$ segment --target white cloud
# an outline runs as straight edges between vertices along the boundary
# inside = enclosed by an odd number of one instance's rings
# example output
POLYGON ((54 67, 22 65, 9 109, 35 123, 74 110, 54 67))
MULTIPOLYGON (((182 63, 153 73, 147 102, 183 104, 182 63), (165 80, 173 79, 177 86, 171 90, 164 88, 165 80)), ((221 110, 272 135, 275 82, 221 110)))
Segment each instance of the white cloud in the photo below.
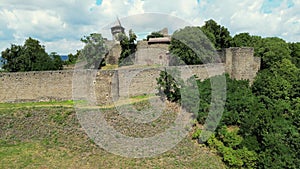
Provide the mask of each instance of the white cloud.
POLYGON ((42 43, 46 48, 46 52, 48 53, 60 51, 68 51, 67 53, 63 53, 63 54, 67 54, 71 53, 75 54, 77 50, 82 49, 84 45, 83 42, 79 41, 79 40, 77 41, 64 39, 60 39, 60 40, 53 42, 42 42, 42 43))
POLYGON ((104 33, 106 37, 111 38, 109 24, 113 23, 118 15, 121 19, 127 31, 131 28, 136 32, 146 32, 155 31, 166 26, 170 27, 170 30, 177 28, 176 25, 183 25, 189 23, 196 25, 203 25, 205 20, 212 19, 228 28, 232 34, 243 32, 264 36, 278 36, 283 38, 288 41, 300 41, 300 0, 284 0, 280 3, 275 4, 265 3, 267 0, 259 0, 255 1, 249 0, 200 0, 200 4, 195 0, 176 1, 172 0, 103 0, 100 6, 96 4, 96 0, 55 0, 51 1, 41 0, 29 0, 25 1, 15 0, 0 0, 0 50, 10 46, 11 43, 15 43, 22 44, 26 38, 31 37, 36 38, 45 43, 47 50, 65 54, 76 51, 81 45, 80 38, 91 33, 96 32, 104 33), (165 15, 153 15, 145 14, 140 17, 134 14, 153 13, 153 12, 171 15, 179 18, 166 19, 165 15), (135 15, 134 17, 127 17, 131 15, 135 15))
POLYGON ((128 11, 128 15, 132 15, 144 13, 144 1, 140 0, 136 0, 132 8, 128 11))

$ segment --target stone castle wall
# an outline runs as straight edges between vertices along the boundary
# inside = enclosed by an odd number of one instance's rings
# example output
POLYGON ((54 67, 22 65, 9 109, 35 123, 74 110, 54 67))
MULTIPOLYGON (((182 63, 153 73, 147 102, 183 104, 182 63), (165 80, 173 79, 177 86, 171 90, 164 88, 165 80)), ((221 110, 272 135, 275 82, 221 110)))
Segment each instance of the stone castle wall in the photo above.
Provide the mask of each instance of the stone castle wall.
MULTIPOLYGON (((156 79, 159 75, 160 71, 165 69, 165 67, 153 68, 121 68, 117 70, 103 70, 97 71, 87 70, 75 71, 71 70, 61 71, 30 72, 8 73, 0 73, 0 102, 42 101, 55 100, 62 100, 81 99, 95 101, 99 104, 104 104, 111 103, 112 99, 116 100, 121 97, 127 97, 145 94, 156 93, 156 79)), ((200 79, 206 79, 212 76, 219 75, 226 71, 232 78, 241 79, 249 79, 251 83, 260 67, 260 59, 253 56, 253 48, 231 48, 224 50, 224 52, 226 63, 197 65, 173 67, 181 71, 184 77, 188 78, 193 74, 197 75, 200 79)))
POLYGON ((137 50, 135 54, 135 64, 138 65, 162 65, 166 66, 169 65, 169 54, 168 56, 169 45, 167 44, 153 44, 149 45, 147 41, 139 41, 137 44, 137 50))
MULTIPOLYGON (((89 70, 71 71, 73 70, 63 71, 28 72, 10 73, 0 73, 0 102, 15 102, 38 101, 65 100, 85 100, 102 104, 112 103, 113 97, 115 101, 116 99, 146 94, 153 94, 157 93, 156 84, 156 80, 159 76, 160 71, 165 69, 165 67, 161 67, 157 68, 145 68, 110 70, 103 70, 97 71, 89 70)), ((204 79, 224 73, 223 64, 217 64, 215 65, 197 65, 191 66, 171 67, 171 69, 176 69, 182 72, 182 76, 188 78, 194 74, 196 74, 200 79, 204 79)))
POLYGON ((118 60, 121 54, 121 49, 122 51, 121 47, 120 43, 119 43, 116 41, 111 41, 107 40, 106 42, 105 40, 105 43, 107 47, 109 50, 108 54, 105 56, 105 60, 107 64, 118 64, 118 60))
POLYGON ((224 50, 225 54, 226 72, 228 72, 231 78, 237 79, 239 80, 243 79, 247 79, 251 81, 252 83, 258 71, 259 71, 261 62, 260 58, 256 57, 254 57, 254 48, 229 48, 224 50))
POLYGON ((156 79, 159 77, 160 71, 166 70, 178 70, 181 74, 181 78, 185 80, 189 78, 193 75, 195 75, 201 80, 202 80, 218 75, 225 73, 224 64, 220 63, 221 64, 204 65, 182 66, 177 66, 152 68, 134 69, 130 69, 118 70, 118 74, 119 80, 119 97, 129 97, 147 94, 154 94, 158 92, 156 79))
POLYGON ((30 72, 8 73, 0 73, 0 102, 5 102, 26 101, 32 101, 63 100, 68 100, 72 99, 72 77, 73 71, 46 71, 44 72, 30 72))
POLYGON ((111 87, 112 83, 116 83, 113 80, 114 71, 99 71, 93 76, 90 70, 76 72, 75 74, 73 70, 68 70, 66 71, 23 72, 13 73, 0 73, 0 102, 7 102, 50 101, 69 100, 76 99, 80 98, 86 100, 92 99, 96 99, 99 104, 108 103, 111 99, 111 87), (77 91, 74 95, 73 91, 77 91))

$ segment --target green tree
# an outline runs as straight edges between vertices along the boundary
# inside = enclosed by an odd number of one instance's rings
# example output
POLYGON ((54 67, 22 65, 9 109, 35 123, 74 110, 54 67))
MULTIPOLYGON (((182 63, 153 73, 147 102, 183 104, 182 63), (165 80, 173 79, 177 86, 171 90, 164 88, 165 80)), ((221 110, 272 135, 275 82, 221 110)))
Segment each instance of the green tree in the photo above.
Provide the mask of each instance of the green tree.
POLYGON ((86 59, 87 63, 85 66, 85 68, 94 69, 99 69, 103 66, 105 65, 104 57, 107 52, 107 48, 105 44, 104 40, 101 34, 97 33, 93 33, 88 36, 86 36, 80 40, 85 44, 84 48, 83 48, 80 53, 81 57, 86 59))
POLYGON ((71 64, 75 64, 77 60, 80 56, 80 50, 77 50, 76 54, 75 55, 71 53, 68 55, 68 60, 66 62, 67 65, 71 64))
POLYGON ((149 35, 147 35, 147 41, 151 38, 155 38, 164 37, 164 35, 159 32, 153 32, 149 35))
POLYGON ((262 57, 259 54, 259 50, 263 45, 263 39, 259 36, 250 35, 249 33, 241 33, 234 36, 231 42, 231 47, 253 47, 254 49, 254 55, 258 57, 262 57))
POLYGON ((262 58, 261 69, 265 69, 270 67, 276 63, 281 61, 284 59, 291 59, 289 45, 283 40, 279 38, 275 37, 270 37, 272 38, 264 38, 262 42, 263 44, 259 50, 258 53, 258 55, 262 58))
MULTIPOLYGON (((300 154, 298 151, 300 144, 299 124, 295 121, 299 120, 299 70, 288 58, 284 58, 276 62, 273 65, 259 73, 252 87, 253 92, 260 100, 260 102, 264 104, 264 108, 259 111, 253 111, 249 113, 248 117, 245 118, 245 122, 241 124, 241 130, 244 136, 249 138, 253 137, 244 145, 248 145, 256 139, 257 142, 255 144, 259 145, 259 149, 255 148, 256 151, 260 154, 258 164, 258 168, 297 168, 300 162, 299 158, 300 154)), ((251 148, 253 146, 247 146, 251 148)))
POLYGON ((270 68, 262 71, 257 75, 256 79, 253 84, 252 89, 255 94, 259 96, 262 96, 267 97, 273 100, 279 100, 277 99, 287 100, 291 100, 300 96, 299 94, 300 88, 299 79, 300 81, 299 74, 299 69, 287 59, 283 59, 282 61, 274 63, 274 65, 270 68))
POLYGON ((289 47, 291 51, 292 62, 299 68, 300 68, 300 42, 296 42, 298 43, 289 43, 289 47))
POLYGON ((22 52, 22 46, 12 44, 10 48, 8 48, 5 50, 1 52, 2 58, 1 62, 3 63, 3 69, 8 71, 11 72, 16 72, 21 70, 21 68, 23 60, 21 60, 19 56, 21 56, 22 52))
POLYGON ((180 102, 181 98, 181 96, 180 89, 183 83, 179 76, 180 74, 178 70, 176 69, 172 70, 168 70, 170 71, 164 70, 166 71, 161 71, 159 77, 155 80, 157 80, 158 89, 159 93, 158 94, 162 99, 166 99, 172 102, 180 102))
POLYGON ((119 38, 122 51, 118 62, 119 62, 119 66, 121 66, 132 65, 133 63, 136 50, 136 43, 135 43, 137 38, 136 34, 131 30, 129 30, 129 37, 124 34, 119 34, 119 38))
POLYGON ((53 61, 53 65, 56 69, 61 70, 63 69, 64 62, 62 61, 61 56, 56 53, 57 52, 51 52, 53 53, 49 53, 51 54, 49 55, 53 61))
POLYGON ((189 65, 198 64, 209 63, 213 62, 216 57, 215 56, 214 49, 213 45, 205 35, 200 29, 199 27, 186 27, 183 29, 181 29, 174 32, 172 36, 171 43, 169 49, 174 60, 172 64, 175 65, 185 64, 189 65))
POLYGON ((253 46, 251 39, 252 38, 250 34, 248 33, 242 33, 235 35, 232 40, 231 42, 231 46, 238 47, 249 47, 253 46))
MULTIPOLYGON (((244 117, 251 111, 253 111, 252 106, 258 105, 258 101, 252 93, 252 91, 249 86, 249 82, 244 80, 239 80, 231 79, 226 73, 226 100, 224 110, 221 121, 219 125, 235 125, 239 126, 243 121, 244 117)), ((199 82, 200 103, 199 110, 197 118, 200 124, 204 124, 204 123, 209 112, 212 100, 211 99, 211 84, 212 78, 221 78, 216 76, 209 79, 207 79, 202 82, 199 82)))
POLYGON ((230 42, 232 38, 230 35, 230 33, 226 27, 218 25, 215 21, 211 19, 211 20, 206 21, 204 26, 201 27, 201 30, 209 37, 210 37, 212 33, 214 36, 214 38, 209 38, 210 40, 215 39, 215 43, 214 41, 211 42, 214 42, 215 48, 219 49, 226 48, 230 47, 230 42))
POLYGON ((31 38, 28 38, 25 42, 23 46, 13 45, 12 44, 10 50, 9 48, 3 51, 2 52, 3 61, 2 62, 4 63, 3 68, 8 71, 12 72, 23 71, 32 71, 53 70, 57 70, 62 68, 61 65, 60 65, 56 63, 60 62, 58 57, 54 58, 48 55, 45 51, 45 47, 41 45, 39 41, 31 38))
MULTIPOLYGON (((226 145, 224 145, 224 141, 221 140, 223 139, 219 137, 223 137, 223 135, 221 135, 217 137, 214 135, 212 135, 207 142, 208 146, 212 148, 216 149, 221 156, 224 162, 228 167, 233 168, 255 168, 258 159, 257 156, 258 156, 256 152, 248 150, 246 147, 238 148, 234 148, 230 146, 226 145)), ((231 139, 235 140, 235 143, 238 144, 241 142, 242 138, 234 132, 228 132, 226 126, 224 129, 224 134, 229 135, 226 137, 231 137, 231 139)), ((233 140, 227 140, 231 142, 233 140)))

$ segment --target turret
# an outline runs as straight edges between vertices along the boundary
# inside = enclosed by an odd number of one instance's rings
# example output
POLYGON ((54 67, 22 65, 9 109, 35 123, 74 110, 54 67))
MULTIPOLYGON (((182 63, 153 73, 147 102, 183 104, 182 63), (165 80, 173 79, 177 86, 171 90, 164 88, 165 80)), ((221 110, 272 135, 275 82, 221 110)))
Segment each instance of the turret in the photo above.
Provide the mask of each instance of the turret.
POLYGON ((113 40, 118 41, 119 41, 118 39, 118 35, 121 33, 125 33, 125 28, 123 27, 122 26, 120 21, 118 17, 117 20, 116 24, 112 27, 111 26, 111 31, 113 38, 113 40))

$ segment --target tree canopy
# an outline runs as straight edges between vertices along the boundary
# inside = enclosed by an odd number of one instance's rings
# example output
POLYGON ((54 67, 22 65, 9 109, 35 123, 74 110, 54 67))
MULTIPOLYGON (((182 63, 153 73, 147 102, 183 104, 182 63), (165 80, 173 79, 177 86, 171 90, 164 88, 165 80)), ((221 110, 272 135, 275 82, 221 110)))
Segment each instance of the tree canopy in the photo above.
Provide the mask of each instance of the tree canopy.
POLYGON ((129 37, 125 34, 119 34, 119 38, 122 51, 118 62, 119 64, 119 66, 132 65, 134 62, 135 55, 136 49, 136 43, 135 43, 137 38, 136 34, 131 30, 129 30, 129 37))
POLYGON ((147 35, 147 41, 151 38, 165 37, 164 36, 164 35, 159 32, 153 32, 149 35, 147 35))
POLYGON ((196 64, 210 63, 215 59, 214 56, 215 56, 213 44, 210 41, 200 29, 199 27, 185 27, 185 28, 175 31, 172 36, 171 43, 169 48, 173 58, 179 58, 179 61, 177 61, 177 64, 185 64, 189 65, 196 64))
POLYGON ((227 28, 218 24, 214 20, 210 19, 211 20, 206 21, 204 26, 201 27, 201 29, 211 41, 214 45, 216 49, 219 49, 226 48, 230 47, 230 43, 232 38, 230 35, 230 33, 227 28))
POLYGON ((104 40, 101 34, 97 33, 93 33, 88 36, 86 36, 80 40, 85 44, 84 48, 80 51, 80 57, 86 59, 87 63, 85 66, 86 68, 93 69, 99 69, 105 64, 104 61, 105 54, 107 53, 107 48, 105 44, 104 40))
POLYGON ((48 55, 45 50, 45 47, 41 45, 39 41, 30 37, 25 41, 24 46, 12 44, 11 47, 1 52, 3 65, 3 69, 10 72, 27 71, 33 71, 54 70, 58 70, 63 69, 63 63, 60 57, 60 56, 55 53, 50 53, 52 54, 48 55))
MULTIPOLYGON (((300 71, 299 67, 300 59, 300 42, 288 43, 283 39, 276 37, 268 37, 264 38, 247 33, 240 33, 231 38, 227 29, 219 25, 214 20, 210 20, 202 27, 189 27, 176 31, 172 37, 178 36, 181 41, 175 39, 171 41, 170 51, 179 56, 188 64, 200 63, 197 57, 197 50, 193 47, 193 42, 201 43, 200 39, 201 35, 196 33, 197 29, 201 29, 206 36, 214 45, 218 49, 225 47, 254 47, 255 55, 261 58, 261 68, 251 86, 248 81, 231 79, 226 74, 226 93, 227 97, 222 118, 215 132, 205 143, 208 146, 215 149, 222 158, 225 164, 231 168, 298 168, 300 165, 300 99, 300 71)), ((191 105, 199 104, 198 110, 191 110, 196 113, 197 120, 202 126, 206 122, 212 100, 211 81, 216 76, 202 81, 197 81, 200 100, 196 104, 194 98, 190 99, 191 105)), ((180 102, 184 86, 174 85, 175 81, 162 71, 158 83, 165 94, 170 101, 180 102), (163 81, 164 78, 168 80, 163 81)), ((198 129, 193 135, 193 138, 198 139, 202 131, 198 129)))

